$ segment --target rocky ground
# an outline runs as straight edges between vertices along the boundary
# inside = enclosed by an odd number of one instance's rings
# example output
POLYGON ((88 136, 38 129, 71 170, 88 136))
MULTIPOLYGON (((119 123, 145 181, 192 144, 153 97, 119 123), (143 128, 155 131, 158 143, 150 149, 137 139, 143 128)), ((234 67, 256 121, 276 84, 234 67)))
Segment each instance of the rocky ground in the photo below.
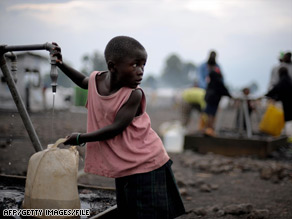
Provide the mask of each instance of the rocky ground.
MULTIPOLYGON (((292 218, 292 173, 291 146, 283 146, 280 150, 275 152, 271 157, 265 159, 261 159, 254 157, 228 157, 212 154, 203 155, 188 150, 178 154, 169 154, 174 161, 173 168, 187 212, 181 219, 198 218, 206 218, 239 219, 246 218, 287 219, 292 218)), ((0 174, 26 175, 28 161, 34 150, 18 113, 14 112, 0 111, 0 174)), ((73 132, 85 132, 86 128, 86 112, 79 109, 68 111, 55 111, 53 120, 51 111, 30 114, 33 123, 41 142, 44 147, 49 144, 66 135, 73 132)), ((175 111, 167 110, 162 111, 150 109, 148 112, 151 118, 153 127, 156 131, 162 122, 177 119, 178 115, 175 111)), ((114 180, 91 175, 84 175, 78 180, 81 183, 106 187, 114 187, 114 180)), ((80 153, 80 170, 83 166, 84 152, 81 148, 80 153)))

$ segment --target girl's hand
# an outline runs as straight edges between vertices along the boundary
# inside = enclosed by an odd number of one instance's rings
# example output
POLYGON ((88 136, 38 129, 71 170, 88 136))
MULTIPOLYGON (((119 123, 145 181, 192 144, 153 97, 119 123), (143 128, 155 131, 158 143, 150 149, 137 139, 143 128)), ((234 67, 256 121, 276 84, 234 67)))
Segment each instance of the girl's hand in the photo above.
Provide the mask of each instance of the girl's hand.
POLYGON ((63 64, 62 54, 61 53, 61 49, 58 45, 57 43, 53 42, 51 43, 56 46, 54 47, 53 51, 53 55, 51 56, 56 56, 57 58, 56 62, 58 66, 59 65, 63 64))
POLYGON ((66 145, 78 145, 77 138, 77 137, 79 133, 73 133, 70 135, 65 137, 68 139, 62 144, 66 145))

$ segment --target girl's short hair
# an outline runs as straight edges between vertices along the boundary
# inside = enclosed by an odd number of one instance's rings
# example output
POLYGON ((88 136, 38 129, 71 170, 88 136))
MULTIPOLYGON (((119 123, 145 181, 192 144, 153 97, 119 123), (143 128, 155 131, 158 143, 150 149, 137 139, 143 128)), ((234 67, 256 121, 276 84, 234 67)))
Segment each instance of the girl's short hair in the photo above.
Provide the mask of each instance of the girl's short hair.
POLYGON ((131 56, 134 50, 136 49, 140 49, 145 50, 145 49, 138 41, 133 38, 126 36, 118 36, 113 38, 108 42, 108 43, 105 49, 104 54, 106 62, 107 62, 110 60, 120 60, 125 57, 131 56))

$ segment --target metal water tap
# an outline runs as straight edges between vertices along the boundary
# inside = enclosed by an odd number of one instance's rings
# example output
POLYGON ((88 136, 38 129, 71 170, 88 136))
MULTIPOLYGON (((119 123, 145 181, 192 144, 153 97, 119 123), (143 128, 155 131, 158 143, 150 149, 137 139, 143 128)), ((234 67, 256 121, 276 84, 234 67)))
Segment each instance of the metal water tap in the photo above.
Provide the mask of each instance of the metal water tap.
MULTIPOLYGON (((55 45, 54 45, 50 43, 46 43, 44 44, 24 45, 9 46, 5 45, 0 45, 0 56, 5 54, 6 52, 11 51, 18 51, 37 50, 46 50, 50 52, 51 67, 50 78, 51 76, 52 85, 51 83, 53 93, 56 93, 57 83, 58 73, 57 69, 56 62, 57 57, 55 57, 53 56, 55 45)), ((5 64, 6 64, 4 57, 3 60, 1 57, 0 64, 1 66, 5 64)))
POLYGON ((56 61, 57 57, 55 56, 53 56, 53 50, 50 50, 50 55, 51 63, 50 61, 51 66, 50 77, 52 82, 51 84, 52 88, 52 92, 55 93, 56 93, 57 85, 58 72, 57 70, 56 61))

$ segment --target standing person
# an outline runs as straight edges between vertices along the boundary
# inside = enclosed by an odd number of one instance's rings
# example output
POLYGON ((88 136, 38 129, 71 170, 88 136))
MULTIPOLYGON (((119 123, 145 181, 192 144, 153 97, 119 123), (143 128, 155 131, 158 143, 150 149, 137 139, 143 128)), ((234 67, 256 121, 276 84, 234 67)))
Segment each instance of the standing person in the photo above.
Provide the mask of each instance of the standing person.
POLYGON ((292 93, 292 80, 286 67, 281 67, 278 72, 279 76, 279 79, 278 83, 273 86, 268 92, 265 96, 269 97, 275 100, 279 100, 282 102, 284 114, 285 125, 285 129, 287 136, 292 136, 292 103, 291 99, 292 93))
POLYGON ((270 81, 269 83, 268 90, 271 90, 279 81, 279 70, 282 66, 283 67, 287 68, 288 72, 288 74, 292 79, 292 65, 291 56, 291 52, 288 52, 284 53, 280 53, 279 62, 279 64, 273 67, 272 71, 271 72, 270 81))
POLYGON ((287 68, 288 74, 291 79, 292 77, 292 65, 291 52, 287 52, 284 54, 283 61, 281 67, 283 67, 287 68))
POLYGON ((56 46, 57 65, 68 77, 80 87, 88 90, 88 99, 86 105, 88 110, 87 133, 72 133, 64 144, 77 145, 87 143, 85 163, 85 172, 91 173, 107 177, 115 178, 118 213, 120 218, 135 218, 139 219, 154 218, 174 218, 186 213, 171 167, 172 163, 160 139, 150 126, 150 119, 146 111, 146 101, 144 92, 139 86, 142 79, 147 58, 146 50, 138 41, 130 37, 119 36, 109 40, 104 53, 109 71, 95 71, 88 77, 63 63, 60 48, 56 46))
POLYGON ((198 70, 199 82, 199 87, 205 89, 207 88, 207 79, 210 72, 216 68, 220 68, 219 64, 216 61, 216 53, 215 51, 211 51, 208 59, 207 62, 203 63, 199 68, 198 70))
POLYGON ((228 90, 225 86, 223 81, 223 77, 219 69, 215 69, 210 72, 209 77, 209 82, 206 90, 205 99, 206 103, 206 107, 204 111, 207 115, 207 121, 206 128, 204 132, 205 135, 210 136, 215 136, 214 128, 215 118, 219 104, 220 101, 222 96, 227 96, 231 97, 231 96, 228 90))

